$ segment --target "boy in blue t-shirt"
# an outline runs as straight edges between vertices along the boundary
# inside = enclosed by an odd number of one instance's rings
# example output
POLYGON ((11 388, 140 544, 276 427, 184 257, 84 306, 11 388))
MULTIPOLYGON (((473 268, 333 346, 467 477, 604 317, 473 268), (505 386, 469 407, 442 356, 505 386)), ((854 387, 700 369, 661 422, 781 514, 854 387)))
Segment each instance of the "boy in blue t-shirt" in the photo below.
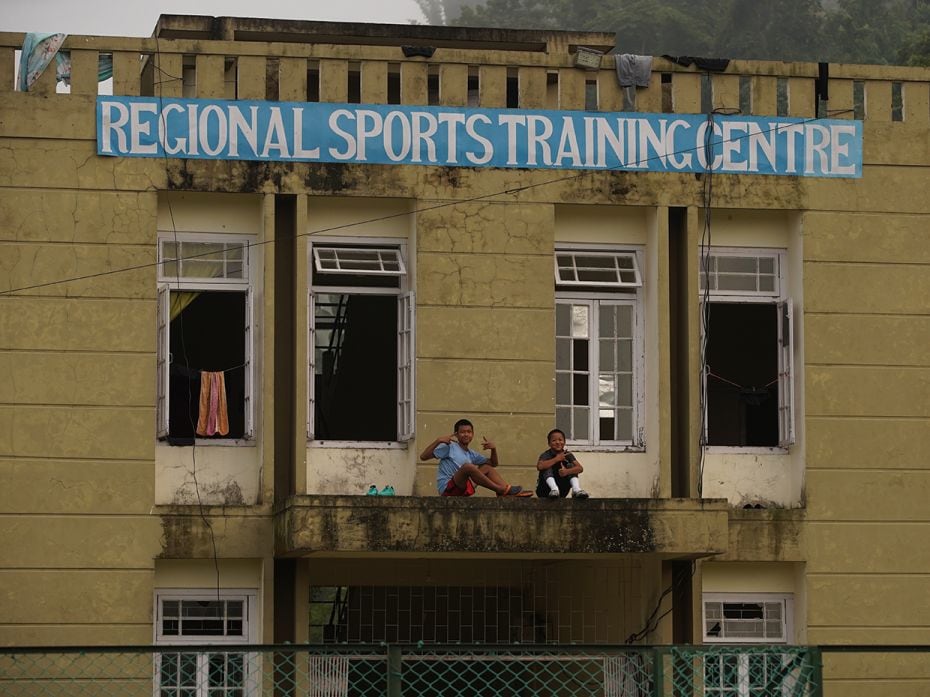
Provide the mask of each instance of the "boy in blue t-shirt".
POLYGON ((533 495, 529 491, 525 491, 519 486, 512 486, 505 482, 496 469, 498 462, 497 450, 493 442, 483 439, 482 447, 490 452, 490 458, 470 449, 469 445, 474 437, 473 425, 467 419, 461 419, 454 424, 454 434, 436 438, 420 455, 421 461, 436 458, 440 460, 437 476, 437 488, 441 496, 472 496, 475 492, 475 485, 487 488, 495 492, 498 496, 525 497, 533 495))
POLYGON ((581 464, 573 454, 565 450, 565 435, 560 429, 554 429, 547 434, 549 449, 540 455, 537 463, 538 477, 536 493, 539 498, 559 498, 567 496, 570 489, 574 498, 585 499, 589 498, 589 494, 581 488, 578 476, 584 471, 581 464))

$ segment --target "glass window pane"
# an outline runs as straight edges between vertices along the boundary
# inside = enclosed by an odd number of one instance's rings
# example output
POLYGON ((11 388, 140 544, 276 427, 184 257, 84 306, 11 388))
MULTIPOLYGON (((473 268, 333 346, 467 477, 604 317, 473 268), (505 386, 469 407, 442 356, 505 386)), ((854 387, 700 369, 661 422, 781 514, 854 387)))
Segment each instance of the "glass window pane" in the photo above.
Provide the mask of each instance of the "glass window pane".
POLYGON ((615 351, 616 343, 611 339, 601 339, 598 343, 599 347, 598 358, 600 369, 606 372, 616 370, 616 364, 615 351))
POLYGON ((227 654, 227 666, 228 674, 227 681, 228 685, 238 687, 244 685, 244 654, 227 654))
POLYGON ((226 601, 226 613, 228 617, 241 618, 243 615, 243 601, 226 601))
POLYGON ((599 382, 598 405, 602 407, 613 407, 616 403, 616 376, 610 373, 601 373, 599 376, 599 382))
POLYGON ((571 381, 572 377, 571 373, 556 373, 556 403, 560 405, 567 405, 572 404, 571 385, 571 381))
POLYGON ((775 257, 761 257, 758 259, 759 267, 759 272, 763 274, 774 274, 775 270, 775 257))
POLYGON ((208 661, 208 686, 213 687, 221 687, 225 686, 225 656, 222 654, 210 654, 208 661))
POLYGON ((783 638, 783 623, 779 620, 768 620, 765 624, 765 637, 772 639, 779 639, 783 638))
POLYGON ((577 339, 572 342, 573 346, 572 355, 573 364, 572 368, 577 371, 587 371, 589 366, 588 360, 589 358, 588 354, 589 348, 587 340, 579 340, 577 339))
POLYGON ((589 308, 585 305, 571 305, 572 319, 572 331, 571 336, 574 338, 588 338, 589 334, 589 308))
POLYGON ((165 687, 178 686, 178 658, 177 654, 162 654, 160 660, 160 677, 161 685, 165 687))
POLYGON ((566 337, 570 336, 572 309, 570 305, 562 304, 558 304, 556 307, 556 335, 560 337, 566 337))
POLYGON ((162 611, 163 617, 178 617, 179 607, 179 601, 163 601, 162 606, 162 611))
POLYGON ((599 320, 598 335, 602 338, 608 338, 617 336, 616 317, 616 310, 615 306, 601 304, 598 308, 598 316, 599 320))
POLYGON ((197 655, 190 653, 180 654, 179 684, 184 687, 197 686, 197 655))
POLYGON ((615 393, 616 404, 619 406, 632 407, 633 403, 632 375, 628 374, 621 374, 616 376, 615 393))
POLYGON ((717 289, 723 291, 756 291, 756 277, 747 275, 722 275, 718 277, 718 284, 717 289))
POLYGON ((589 417, 589 410, 584 407, 575 407, 573 410, 574 424, 573 433, 573 438, 586 440, 590 438, 589 417))
POLYGON ((617 413, 617 440, 626 441, 633 441, 632 413, 632 409, 620 409, 617 413))
POLYGON ((633 329, 633 308, 629 305, 616 306, 617 316, 617 321, 618 331, 617 336, 626 338, 632 337, 633 329))
POLYGON ((628 339, 616 342, 617 362, 616 370, 627 372, 632 371, 632 341, 628 339))
POLYGON ((757 257, 752 257, 716 256, 718 274, 729 273, 739 273, 756 275, 757 269, 757 257))
POLYGON ((568 370, 571 366, 570 362, 571 358, 571 340, 566 338, 561 338, 556 341, 556 370, 568 370))
POLYGON ((613 412, 608 410, 601 410, 599 417, 599 439, 604 441, 615 440, 614 433, 616 423, 613 412))
POLYGON ((555 412, 556 420, 556 426, 565 432, 568 439, 572 439, 577 437, 573 431, 571 419, 571 408, 567 407, 557 407, 555 412))
POLYGON ((571 403, 575 405, 589 405, 588 384, 588 376, 585 374, 573 374, 572 377, 573 388, 572 401, 571 403))
POLYGON ((759 290, 765 292, 774 292, 775 288, 775 276, 764 276, 759 277, 759 290))

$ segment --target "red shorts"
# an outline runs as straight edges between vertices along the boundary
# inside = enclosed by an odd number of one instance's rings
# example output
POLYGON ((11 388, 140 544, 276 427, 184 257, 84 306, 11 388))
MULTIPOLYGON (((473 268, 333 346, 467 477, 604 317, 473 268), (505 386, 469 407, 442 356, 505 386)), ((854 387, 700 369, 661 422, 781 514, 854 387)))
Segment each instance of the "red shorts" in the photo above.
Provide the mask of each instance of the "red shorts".
POLYGON ((466 487, 463 489, 456 484, 454 479, 450 479, 441 495, 446 496, 467 497, 475 494, 475 487, 470 479, 466 481, 466 487))

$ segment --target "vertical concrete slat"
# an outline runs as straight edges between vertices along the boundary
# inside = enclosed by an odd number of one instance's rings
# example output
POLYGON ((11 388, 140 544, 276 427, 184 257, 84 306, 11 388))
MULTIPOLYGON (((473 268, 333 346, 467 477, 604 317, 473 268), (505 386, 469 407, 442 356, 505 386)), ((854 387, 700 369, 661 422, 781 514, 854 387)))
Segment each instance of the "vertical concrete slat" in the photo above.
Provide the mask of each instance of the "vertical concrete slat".
POLYGON ((777 111, 777 78, 769 76, 753 76, 751 87, 752 92, 751 103, 752 107, 750 112, 754 115, 776 115, 777 111))
MULTIPOLYGON (((275 194, 265 194, 262 201, 263 229, 261 240, 264 246, 263 259, 263 277, 261 317, 261 380, 255 381, 262 386, 261 409, 254 422, 261 424, 259 434, 262 446, 261 489, 263 502, 272 503, 275 499, 275 434, 274 401, 275 350, 274 331, 275 281, 275 194)), ((266 636, 270 636, 273 630, 272 613, 267 607, 264 621, 266 636)), ((266 572, 271 564, 266 559, 266 572)))
POLYGON ((17 78, 15 71, 15 50, 10 47, 5 47, 0 50, 0 75, 12 76, 12 80, 0 80, 0 94, 14 91, 17 78))
POLYGON ((926 124, 930 119, 930 83, 907 82, 902 85, 903 111, 904 121, 912 123, 922 123, 926 124))
POLYGON ((713 105, 714 109, 738 110, 740 106, 740 76, 736 75, 718 74, 711 75, 713 90, 713 105))
POLYGON ((71 50, 71 94, 78 95, 96 95, 98 91, 98 52, 94 50, 71 50))
POLYGON ((600 111, 621 111, 623 107, 622 92, 617 79, 615 71, 602 70, 597 74, 599 97, 599 104, 598 106, 600 111))
POLYGON ((138 96, 141 91, 141 62, 139 53, 125 51, 113 52, 113 95, 138 96))
POLYGON ((503 66, 479 66, 479 106, 486 108, 502 108, 506 106, 506 91, 507 69, 503 66))
POLYGON ((545 108, 546 80, 546 68, 534 67, 520 67, 519 72, 519 107, 523 109, 538 109, 545 108))
POLYGON ((446 106, 467 106, 468 65, 459 64, 441 64, 439 69, 440 95, 440 104, 446 106))
POLYGON ((672 100, 674 113, 701 113, 701 83, 702 75, 698 73, 676 73, 672 74, 672 100))
POLYGON ((197 98, 216 99, 223 99, 225 95, 225 82, 224 57, 220 55, 211 55, 197 54, 196 59, 196 66, 195 89, 197 98))
POLYGON ((650 78, 650 82, 648 88, 636 88, 636 110, 642 112, 660 113, 662 109, 662 92, 661 73, 653 72, 650 78))
POLYGON ((282 57, 279 62, 279 91, 278 98, 282 101, 305 101, 307 94, 307 68, 306 59, 295 57, 282 57))
POLYGON ((575 68, 561 68, 559 72, 559 108, 563 110, 583 110, 585 106, 586 86, 586 79, 590 76, 594 77, 595 73, 585 71, 575 68))
POLYGON ((28 90, 36 94, 46 95, 55 94, 57 89, 55 62, 53 60, 28 90))
POLYGON ((237 61, 237 94, 239 99, 262 100, 266 99, 266 59, 262 56, 240 56, 237 61))
POLYGON ((348 64, 347 60, 327 59, 321 59, 319 63, 320 79, 320 102, 345 103, 348 99, 348 64))
POLYGON ((814 102, 814 82, 813 78, 801 77, 792 77, 788 79, 788 115, 795 117, 812 117, 816 115, 816 106, 814 102))
POLYGON ((829 102, 827 108, 827 115, 830 118, 843 119, 854 119, 853 90, 853 80, 830 79, 829 83, 829 102))
POLYGON ((371 104, 386 104, 388 99, 387 83, 388 79, 388 64, 383 61, 362 61, 360 65, 361 77, 361 102, 371 104))
POLYGON ((401 64, 401 104, 408 105, 426 105, 428 100, 427 90, 428 76, 428 65, 424 63, 417 63, 408 61, 401 64))
POLYGON ((892 114, 891 104, 892 98, 892 89, 891 82, 886 80, 871 80, 865 82, 865 118, 871 121, 890 122, 892 114))
POLYGON ((160 52, 152 56, 154 67, 154 95, 161 97, 181 97, 183 90, 183 54, 160 52))

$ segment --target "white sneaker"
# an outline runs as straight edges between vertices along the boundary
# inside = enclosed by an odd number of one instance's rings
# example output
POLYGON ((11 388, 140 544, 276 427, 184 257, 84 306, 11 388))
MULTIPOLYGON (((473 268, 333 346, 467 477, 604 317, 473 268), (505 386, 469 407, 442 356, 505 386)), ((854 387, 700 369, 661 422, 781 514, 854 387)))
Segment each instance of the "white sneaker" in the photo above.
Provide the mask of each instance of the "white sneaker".
POLYGON ((576 490, 578 491, 573 491, 572 496, 573 498, 584 499, 589 499, 589 494, 582 489, 576 490))
POLYGON ((553 499, 561 498, 560 497, 560 493, 558 489, 553 489, 555 490, 550 490, 548 494, 548 498, 553 499))

